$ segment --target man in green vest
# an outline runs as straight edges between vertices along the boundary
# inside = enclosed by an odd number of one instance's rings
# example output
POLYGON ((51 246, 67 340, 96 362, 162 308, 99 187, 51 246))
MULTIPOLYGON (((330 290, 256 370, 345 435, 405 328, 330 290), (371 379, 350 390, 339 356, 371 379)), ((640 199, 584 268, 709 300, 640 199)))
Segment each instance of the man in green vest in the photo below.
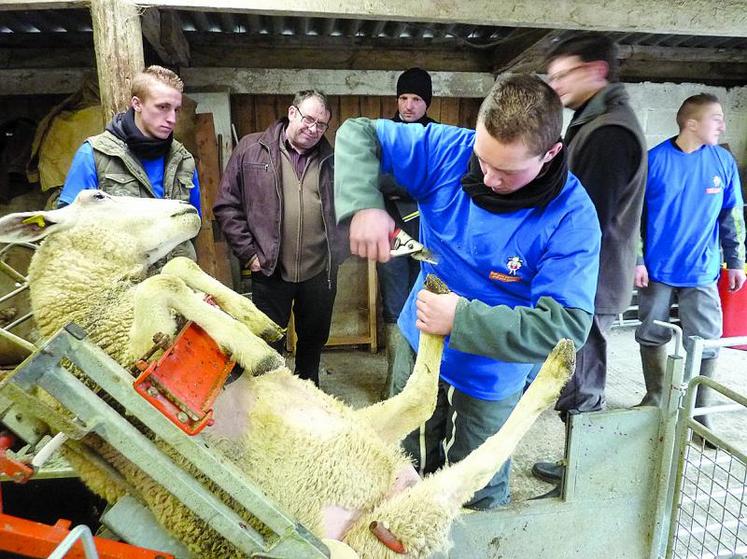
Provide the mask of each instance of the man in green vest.
MULTIPOLYGON (((59 207, 72 203, 80 191, 86 189, 99 189, 112 195, 175 199, 188 202, 200 210, 200 193, 194 158, 183 145, 172 137, 182 103, 183 82, 173 71, 154 65, 137 74, 132 81, 130 109, 115 115, 101 134, 88 138, 75 154, 58 201, 59 207)), ((171 256, 187 256, 195 260, 194 246, 188 241, 176 248, 171 256)))

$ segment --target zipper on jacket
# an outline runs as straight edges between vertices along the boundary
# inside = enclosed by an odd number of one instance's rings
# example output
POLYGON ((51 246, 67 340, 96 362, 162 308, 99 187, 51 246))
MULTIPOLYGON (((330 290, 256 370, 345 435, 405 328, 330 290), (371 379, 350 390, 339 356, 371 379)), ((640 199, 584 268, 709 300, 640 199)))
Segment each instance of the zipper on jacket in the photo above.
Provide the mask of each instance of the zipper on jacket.
POLYGON ((278 244, 278 248, 275 257, 275 265, 272 271, 276 270, 279 257, 279 250, 281 242, 282 228, 281 222, 284 211, 282 195, 279 188, 279 179, 272 157, 272 153, 268 145, 261 140, 257 142, 264 147, 263 148, 267 150, 268 154, 269 164, 265 163, 265 167, 271 166, 272 169, 275 187, 279 202, 280 210, 280 219, 278 222, 277 234, 278 244))
POLYGON ((331 290, 332 284, 331 280, 332 258, 331 242, 328 227, 325 216, 324 205, 324 200, 321 195, 322 168, 326 161, 334 155, 330 154, 320 161, 320 170, 318 178, 318 189, 320 193, 320 198, 322 202, 322 220, 325 232, 328 255, 328 264, 327 268, 328 290, 331 290))
POLYGON ((246 166, 253 167, 260 167, 264 168, 265 172, 267 172, 269 167, 269 163, 260 163, 250 162, 246 164, 248 165, 246 166))

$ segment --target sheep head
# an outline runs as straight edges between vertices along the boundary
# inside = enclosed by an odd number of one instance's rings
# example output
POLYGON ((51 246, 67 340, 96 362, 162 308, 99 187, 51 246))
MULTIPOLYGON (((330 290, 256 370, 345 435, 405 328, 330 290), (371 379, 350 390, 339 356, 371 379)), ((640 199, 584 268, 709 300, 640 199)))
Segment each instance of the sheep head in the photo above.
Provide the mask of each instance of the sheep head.
POLYGON ((116 231, 122 244, 128 245, 134 252, 132 256, 150 264, 165 256, 180 243, 194 237, 199 230, 201 221, 196 209, 187 203, 175 200, 155 199, 131 197, 115 197, 98 190, 83 190, 72 204, 56 210, 27 212, 11 214, 0 219, 0 243, 29 242, 41 239, 60 231, 71 230, 82 233, 89 232, 94 239, 102 229, 116 231))

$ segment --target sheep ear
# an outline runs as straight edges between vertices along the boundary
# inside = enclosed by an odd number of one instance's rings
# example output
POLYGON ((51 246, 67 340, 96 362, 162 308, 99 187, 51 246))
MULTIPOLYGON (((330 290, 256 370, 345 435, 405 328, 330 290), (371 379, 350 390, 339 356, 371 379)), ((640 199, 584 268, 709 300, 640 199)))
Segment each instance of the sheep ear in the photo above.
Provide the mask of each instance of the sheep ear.
POLYGON ((27 212, 10 214, 0 218, 0 242, 7 243, 30 242, 42 239, 50 233, 58 229, 64 222, 65 213, 64 208, 59 210, 27 212))

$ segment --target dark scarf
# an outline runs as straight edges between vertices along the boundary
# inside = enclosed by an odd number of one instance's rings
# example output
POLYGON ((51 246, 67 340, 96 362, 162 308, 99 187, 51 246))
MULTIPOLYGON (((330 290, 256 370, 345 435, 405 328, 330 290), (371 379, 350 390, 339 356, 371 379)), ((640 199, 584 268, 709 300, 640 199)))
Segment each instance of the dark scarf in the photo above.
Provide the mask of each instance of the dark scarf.
MULTIPOLYGON (((409 124, 413 124, 416 123, 420 124, 424 126, 431 123, 438 123, 426 114, 417 121, 407 122, 409 124)), ((394 116, 391 120, 395 122, 403 123, 407 121, 402 120, 400 116, 398 110, 394 116)))
POLYGON ((565 145, 561 150, 543 169, 535 179, 515 192, 505 195, 498 194, 483 184, 484 176, 481 170, 477 156, 473 153, 470 159, 468 172, 461 179, 463 191, 470 196, 476 205, 492 213, 506 213, 525 208, 538 207, 544 207, 559 194, 566 182, 568 173, 565 145))
POLYGON ((105 129, 124 142, 125 142, 138 159, 154 159, 166 156, 170 150, 173 139, 173 133, 163 140, 156 138, 149 138, 142 133, 135 124, 134 109, 130 108, 128 111, 116 114, 105 129))

